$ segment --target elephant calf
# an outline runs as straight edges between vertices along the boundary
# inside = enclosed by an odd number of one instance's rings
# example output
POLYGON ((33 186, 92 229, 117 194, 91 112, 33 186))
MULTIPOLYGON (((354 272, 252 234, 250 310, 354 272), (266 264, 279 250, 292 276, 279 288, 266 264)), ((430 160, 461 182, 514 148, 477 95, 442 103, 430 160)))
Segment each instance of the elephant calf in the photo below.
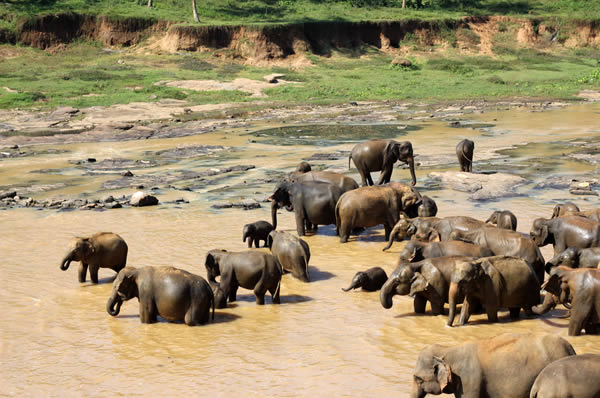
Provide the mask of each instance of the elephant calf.
POLYGON ((560 253, 546 263, 546 272, 550 273, 551 268, 561 265, 573 268, 597 268, 600 264, 600 247, 596 247, 583 249, 579 249, 574 247, 570 247, 560 253))
POLYGON ((461 172, 472 172, 472 164, 474 149, 475 145, 473 141, 468 139, 463 139, 457 144, 456 148, 456 152, 461 172))
POLYGON ((253 243, 256 248, 258 248, 260 244, 260 240, 263 240, 265 242, 264 246, 266 247, 267 243, 268 235, 274 228, 271 224, 266 221, 256 221, 256 222, 245 225, 243 229, 243 243, 248 239, 248 248, 251 248, 253 243))
POLYGON ((111 317, 119 314, 122 303, 135 297, 138 298, 139 304, 140 322, 145 323, 155 323, 158 315, 170 322, 183 321, 190 327, 208 322, 211 308, 212 306, 212 317, 214 321, 215 302, 212 288, 206 280, 200 276, 172 267, 144 267, 140 268, 126 267, 119 272, 114 282, 111 295, 107 302, 106 308, 111 317))
POLYGON ((308 268, 308 264, 310 259, 310 250, 308 245, 305 241, 286 232, 277 231, 273 231, 269 234, 268 245, 273 255, 282 267, 283 270, 291 272, 294 277, 306 282, 310 282, 310 277, 308 268))
POLYGON ((511 230, 516 232, 517 226, 517 219, 515 215, 511 212, 507 210, 501 211, 494 211, 490 216, 485 222, 490 223, 495 225, 499 228, 511 230))
POLYGON ((362 288, 362 290, 371 292, 379 290, 388 279, 387 275, 383 269, 379 267, 374 267, 362 272, 358 272, 353 278, 349 287, 347 288, 342 288, 342 290, 346 292, 353 289, 362 288))
POLYGON ((113 269, 117 273, 126 266, 128 247, 124 240, 119 235, 109 232, 101 232, 88 237, 76 238, 61 262, 60 269, 66 271, 69 267, 71 261, 80 261, 79 271, 79 282, 85 283, 88 266, 92 283, 98 283, 98 274, 99 268, 108 268, 113 269))
POLYGON ((595 398, 600 397, 600 360, 600 355, 594 354, 584 354, 565 357, 557 360, 551 363, 544 368, 536 378, 530 393, 530 398, 595 398))
POLYGON ((208 251, 205 261, 205 265, 207 272, 207 278, 211 284, 216 283, 216 277, 220 275, 220 281, 215 298, 218 308, 226 308, 226 298, 231 302, 235 301, 238 287, 253 290, 256 297, 256 303, 263 306, 265 293, 269 290, 274 304, 280 304, 280 284, 282 273, 281 267, 275 258, 270 254, 257 251, 231 252, 216 249, 208 251))
POLYGON ((399 261, 406 262, 415 262, 430 258, 449 256, 466 256, 475 258, 492 256, 493 254, 490 250, 482 246, 460 241, 426 242, 411 240, 405 246, 399 257, 399 261))

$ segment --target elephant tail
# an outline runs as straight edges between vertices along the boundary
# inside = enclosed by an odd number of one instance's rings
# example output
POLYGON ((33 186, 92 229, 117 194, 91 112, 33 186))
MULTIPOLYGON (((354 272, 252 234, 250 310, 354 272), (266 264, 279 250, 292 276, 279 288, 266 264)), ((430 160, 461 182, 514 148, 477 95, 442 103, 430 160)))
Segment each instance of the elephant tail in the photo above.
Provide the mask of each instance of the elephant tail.
POLYGON ((340 222, 339 209, 339 205, 340 201, 339 198, 337 204, 336 202, 335 211, 336 227, 336 231, 337 235, 339 235, 340 227, 340 222))
POLYGON ((352 153, 349 154, 348 163, 348 168, 350 169, 351 167, 352 153))
MULTIPOLYGON (((215 317, 215 313, 216 299, 213 293, 212 297, 212 301, 211 299, 212 305, 212 321, 214 322, 215 317)), ((212 287, 211 290, 210 288, 211 292, 212 292, 212 287)))

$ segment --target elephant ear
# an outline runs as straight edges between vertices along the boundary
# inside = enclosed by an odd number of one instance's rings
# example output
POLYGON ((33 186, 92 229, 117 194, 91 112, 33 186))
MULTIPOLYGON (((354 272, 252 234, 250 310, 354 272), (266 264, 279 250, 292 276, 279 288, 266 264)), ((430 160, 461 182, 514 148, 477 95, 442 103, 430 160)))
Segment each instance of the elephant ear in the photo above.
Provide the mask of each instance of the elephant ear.
POLYGON ((421 292, 425 292, 429 286, 429 282, 425 279, 421 273, 417 272, 416 271, 413 277, 412 276, 411 282, 409 296, 414 297, 414 295, 421 292))
POLYGON ((82 240, 83 242, 83 246, 86 257, 92 254, 96 251, 94 246, 90 240, 89 238, 83 238, 82 240))
POLYGON ((450 368, 448 364, 443 360, 445 359, 435 356, 433 358, 434 366, 433 364, 434 370, 434 374, 440 386, 440 390, 443 392, 446 386, 452 382, 452 373, 450 368))
POLYGON ((559 204, 554 207, 553 212, 551 219, 552 219, 556 218, 560 216, 561 212, 562 205, 559 204))
POLYGON ((272 249, 272 245, 273 245, 275 231, 272 231, 268 234, 267 238, 266 245, 269 249, 272 249))
POLYGON ((545 243, 548 237, 549 232, 548 230, 548 226, 545 224, 544 223, 541 227, 540 232, 540 239, 542 243, 545 243))
POLYGON ((397 159, 397 158, 394 153, 397 143, 391 140, 387 143, 387 144, 384 149, 383 158, 383 165, 384 167, 389 163, 393 164, 397 159))
POLYGON ((547 281, 542 284, 541 288, 546 291, 557 296, 560 296, 561 292, 561 281, 559 275, 553 273, 547 281))
POLYGON ((413 192, 407 192, 402 195, 402 200, 401 198, 403 209, 406 209, 412 206, 419 204, 422 200, 417 193, 413 192))
POLYGON ((429 235, 429 237, 428 241, 431 242, 439 242, 441 241, 440 236, 437 230, 433 229, 432 229, 429 235))

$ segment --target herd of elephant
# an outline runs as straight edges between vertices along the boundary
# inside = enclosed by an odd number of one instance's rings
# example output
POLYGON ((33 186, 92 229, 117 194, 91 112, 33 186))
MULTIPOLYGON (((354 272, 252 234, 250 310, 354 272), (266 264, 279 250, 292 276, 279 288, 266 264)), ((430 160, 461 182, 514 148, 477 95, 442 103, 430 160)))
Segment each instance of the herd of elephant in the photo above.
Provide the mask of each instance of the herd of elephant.
MULTIPOLYGON (((258 248, 262 240, 272 253, 255 250, 232 252, 220 249, 208 250, 205 260, 207 279, 173 267, 126 267, 128 246, 118 234, 104 232, 76 240, 63 259, 61 269, 66 271, 71 261, 80 261, 79 281, 84 283, 88 267, 92 283, 98 283, 98 268, 111 268, 118 273, 106 306, 109 315, 118 316, 122 301, 138 298, 141 323, 154 323, 158 315, 169 321, 183 321, 189 326, 208 323, 210 314, 234 301, 239 287, 253 290, 257 304, 264 304, 267 290, 275 304, 280 303, 281 277, 288 272, 303 282, 310 282, 309 268, 310 248, 304 240, 289 233, 276 230, 278 209, 294 212, 298 236, 317 232, 318 226, 334 224, 341 243, 348 242, 351 234, 359 234, 366 228, 383 224, 387 243, 383 250, 389 249, 395 240, 409 240, 400 255, 395 270, 388 276, 382 268, 376 267, 357 273, 345 291, 358 288, 368 291, 379 291, 383 308, 391 308, 393 295, 413 296, 415 313, 424 313, 428 301, 434 315, 443 314, 445 303, 449 306, 447 326, 452 326, 460 303, 459 325, 466 325, 471 314, 483 311, 490 322, 496 322, 500 308, 508 308, 511 318, 518 318, 521 308, 527 315, 544 314, 560 304, 570 309, 569 335, 595 334, 600 318, 600 208, 583 212, 572 203, 556 206, 550 219, 539 218, 534 221, 529 236, 516 232, 517 218, 509 211, 495 211, 485 222, 464 215, 438 218, 436 201, 416 191, 412 143, 389 140, 371 140, 356 145, 350 155, 361 176, 362 186, 344 174, 328 171, 312 171, 309 163, 303 162, 284 180, 277 184, 270 198, 272 222, 260 221, 243 226, 243 241, 258 248), (412 185, 391 182, 392 166, 399 160, 409 164, 412 185), (546 262, 538 248, 550 244, 554 246, 554 257, 546 262), (376 186, 370 176, 372 171, 382 171, 376 186), (545 272, 550 275, 544 283, 545 272)), ((575 355, 569 343, 557 336, 501 335, 489 341, 475 342, 452 348, 431 346, 421 351, 414 374, 413 397, 423 397, 427 394, 453 393, 458 397, 528 397, 531 390, 531 397, 600 397, 600 384, 568 393, 563 390, 573 384, 570 372, 584 364, 586 370, 600 372, 600 355, 575 355), (506 390, 506 377, 511 379, 510 390, 506 390), (515 360, 521 361, 523 366, 515 366, 515 360), (549 370, 551 364, 560 368, 549 370)), ((474 143, 465 139, 456 146, 461 171, 471 172, 474 143)))

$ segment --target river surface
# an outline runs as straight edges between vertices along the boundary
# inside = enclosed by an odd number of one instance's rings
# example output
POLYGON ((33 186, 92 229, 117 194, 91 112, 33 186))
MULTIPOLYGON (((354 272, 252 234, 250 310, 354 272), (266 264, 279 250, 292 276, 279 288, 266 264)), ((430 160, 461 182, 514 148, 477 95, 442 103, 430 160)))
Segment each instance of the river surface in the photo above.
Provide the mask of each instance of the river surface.
MULTIPOLYGON (((288 146, 285 138, 250 132, 275 127, 267 124, 248 129, 220 131, 186 138, 63 145, 52 147, 66 152, 0 161, 0 186, 55 185, 56 189, 31 194, 36 199, 65 196, 98 197, 109 194, 131 194, 135 189, 101 190, 102 183, 121 177, 114 173, 91 173, 68 160, 118 158, 145 159, 162 150, 191 145, 220 145, 236 148, 225 155, 198 156, 134 171, 136 175, 246 164, 256 165, 255 169, 215 177, 189 190, 159 189, 156 194, 162 202, 184 197, 190 204, 94 211, 70 211, 15 209, 0 211, 0 314, 0 396, 160 396, 329 397, 333 396, 376 397, 406 396, 411 387, 412 373, 419 350, 431 343, 453 345, 506 332, 554 333, 567 338, 579 353, 600 353, 598 336, 567 337, 568 320, 555 317, 565 312, 560 308, 542 317, 511 322, 503 311, 497 324, 488 324, 484 315, 474 316, 466 327, 446 328, 446 316, 414 315, 411 298, 395 296, 393 309, 383 310, 377 293, 341 292, 357 271, 380 265, 390 274, 404 243, 396 243, 389 252, 383 252, 383 229, 373 228, 341 245, 332 226, 320 227, 318 234, 305 237, 311 248, 310 283, 303 283, 285 274, 281 284, 281 305, 272 305, 268 294, 265 306, 257 306, 250 291, 239 289, 237 302, 217 312, 215 322, 195 328, 175 323, 140 324, 136 299, 124 303, 119 316, 112 318, 104 308, 112 287, 113 271, 101 268, 99 285, 78 282, 76 262, 64 273, 58 266, 72 238, 107 230, 120 234, 129 244, 128 266, 175 266, 205 276, 204 255, 209 249, 246 250, 241 231, 245 223, 271 218, 268 203, 258 210, 211 209, 213 202, 248 198, 263 199, 271 193, 276 182, 259 182, 292 170, 300 160, 316 153, 349 151, 357 140, 343 137, 315 143, 310 136, 298 145, 288 146)), ((518 216, 518 231, 528 232, 534 218, 550 216, 555 203, 571 200, 584 209, 598 206, 598 197, 571 196, 566 189, 533 190, 531 186, 552 176, 594 174, 598 165, 567 159, 561 149, 577 150, 577 141, 598 138, 600 105, 588 104, 541 112, 524 109, 470 116, 471 121, 493 124, 485 128, 450 128, 445 121, 415 122, 416 129, 399 130, 398 139, 412 141, 416 154, 441 159, 437 165, 417 167, 417 187, 438 201, 439 216, 468 215, 485 220, 494 209, 509 209, 518 216), (468 137, 476 141, 474 171, 512 170, 532 182, 521 189, 521 196, 486 202, 469 202, 467 193, 453 191, 427 182, 428 171, 457 169, 454 146, 460 139, 468 137), (535 168, 536 159, 543 159, 544 167, 535 168), (513 148, 498 154, 495 149, 513 148)), ((356 169, 348 170, 347 154, 336 160, 311 161, 315 169, 325 167, 344 172, 358 180, 356 169)), ((279 228, 295 233, 294 214, 280 210, 279 228)), ((408 170, 395 167, 392 180, 408 182, 408 170)), ((553 254, 549 245, 541 251, 547 259, 553 254)), ((301 138, 304 127, 299 126, 296 135, 301 138)))

